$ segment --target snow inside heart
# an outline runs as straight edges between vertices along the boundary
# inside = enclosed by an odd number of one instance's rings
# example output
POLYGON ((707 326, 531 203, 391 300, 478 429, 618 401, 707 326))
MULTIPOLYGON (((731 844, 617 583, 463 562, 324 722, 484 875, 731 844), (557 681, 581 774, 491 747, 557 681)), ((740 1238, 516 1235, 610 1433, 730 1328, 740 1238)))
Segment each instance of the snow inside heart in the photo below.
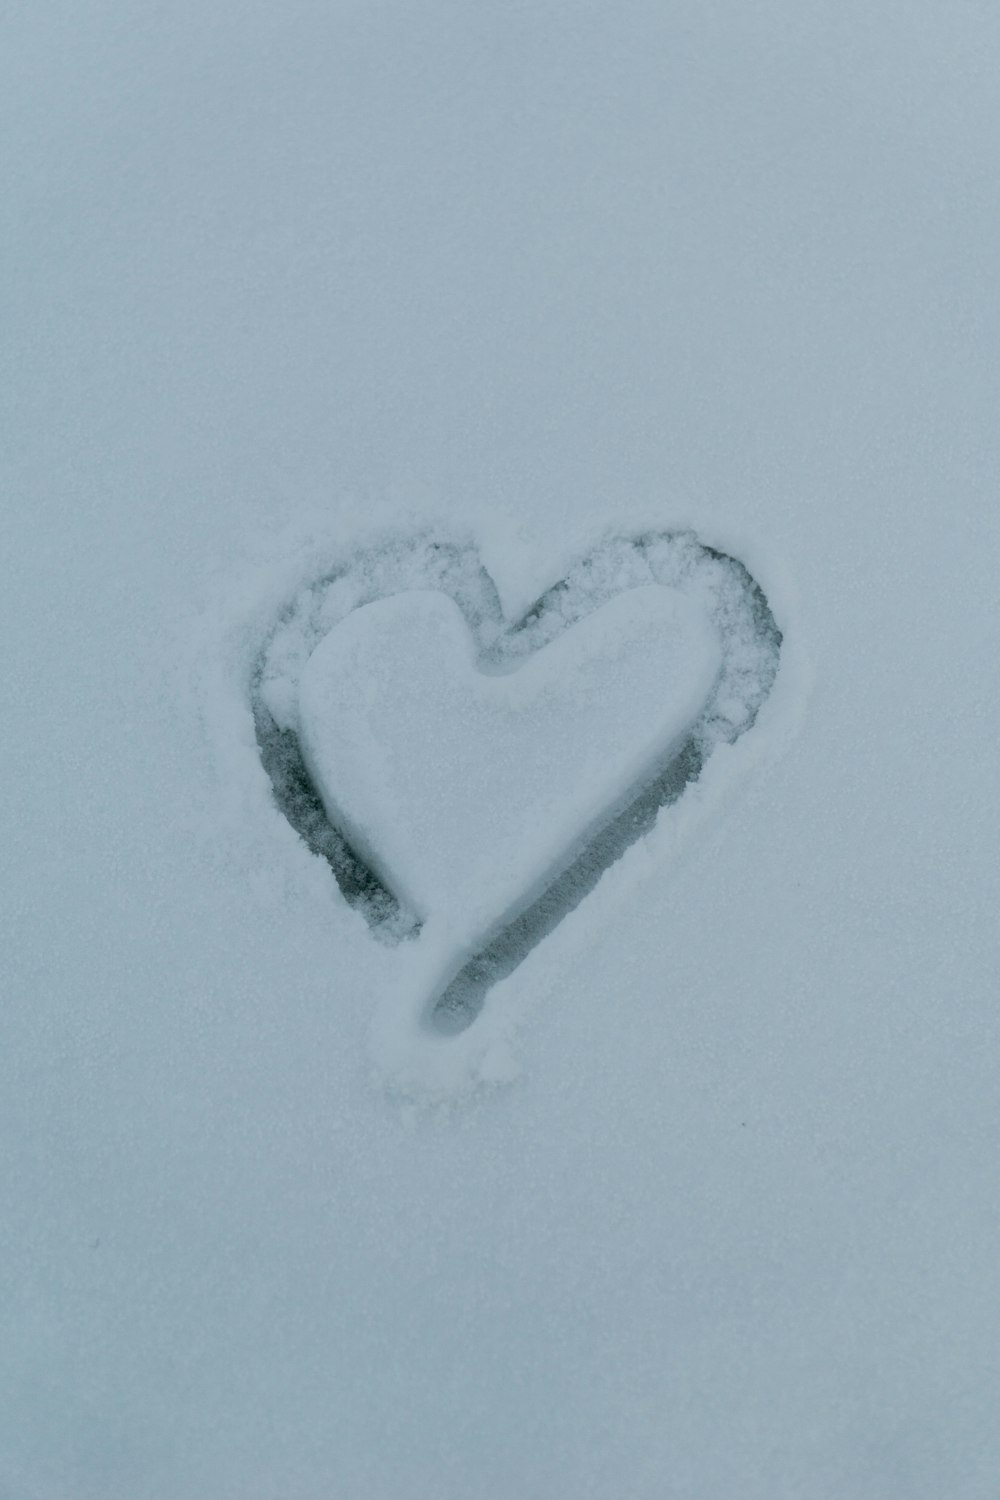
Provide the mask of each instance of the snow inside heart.
POLYGON ((524 661, 502 672, 477 659, 476 643, 456 603, 438 591, 405 593, 365 605, 332 630, 310 658, 301 681, 299 713, 304 760, 330 817, 393 894, 423 922, 435 921, 459 948, 480 942, 540 894, 675 752, 706 702, 723 663, 719 637, 701 610, 669 589, 648 585, 620 594, 524 661))
POLYGON ((510 620, 474 545, 432 535, 393 539, 357 552, 300 588, 265 639, 249 688, 258 750, 279 810, 310 851, 328 863, 341 898, 363 916, 375 938, 390 945, 416 938, 412 964, 420 1020, 438 1034, 465 1031, 479 1015, 493 986, 510 975, 699 775, 715 747, 737 741, 753 724, 777 674, 782 638, 763 593, 741 562, 684 532, 612 536, 568 566, 520 618, 510 620))

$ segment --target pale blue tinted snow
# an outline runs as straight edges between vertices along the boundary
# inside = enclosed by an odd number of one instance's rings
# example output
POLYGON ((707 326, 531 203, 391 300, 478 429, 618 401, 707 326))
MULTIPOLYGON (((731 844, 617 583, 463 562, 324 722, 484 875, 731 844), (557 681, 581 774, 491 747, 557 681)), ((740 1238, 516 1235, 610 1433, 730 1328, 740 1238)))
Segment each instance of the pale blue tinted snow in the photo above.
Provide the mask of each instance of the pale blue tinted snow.
POLYGON ((993 1500, 1000 1485, 998 1049, 997 362, 1000 17, 985 3, 816 3, 143 5, 33 1, 7 13, 0 59, 4 669, 0 1117, 0 1493, 14 1500, 536 1500, 887 1500, 993 1500), (635 848, 506 984, 521 1026, 499 1080, 442 1115, 404 1107, 371 1076, 370 1026, 400 955, 380 947, 270 805, 252 734, 225 695, 318 557, 433 518, 470 531, 514 618, 609 526, 682 528, 742 560, 767 594, 790 653, 786 709, 733 778, 635 848))

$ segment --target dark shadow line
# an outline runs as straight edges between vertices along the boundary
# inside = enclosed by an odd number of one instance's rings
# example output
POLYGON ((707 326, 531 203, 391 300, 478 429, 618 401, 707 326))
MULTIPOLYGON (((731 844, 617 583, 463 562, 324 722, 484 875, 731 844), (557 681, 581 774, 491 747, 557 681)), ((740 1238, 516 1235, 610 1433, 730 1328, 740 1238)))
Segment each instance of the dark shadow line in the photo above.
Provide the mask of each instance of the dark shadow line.
POLYGON ((259 699, 253 705, 255 729, 262 764, 269 777, 276 806, 309 849, 327 862, 346 902, 363 915, 375 935, 393 942, 418 933, 421 923, 402 908, 400 902, 330 820, 325 807, 306 766, 297 734, 291 730, 281 730, 259 699))
POLYGON ((634 842, 652 830, 661 809, 678 799, 687 785, 697 777, 703 764, 702 752, 695 738, 689 738, 657 776, 589 840, 586 846, 552 881, 542 894, 508 923, 461 967, 431 1007, 428 1020, 433 1029, 450 1035, 465 1029, 479 1014, 491 987, 514 972, 530 951, 545 937, 594 889, 608 868, 620 858, 634 842))

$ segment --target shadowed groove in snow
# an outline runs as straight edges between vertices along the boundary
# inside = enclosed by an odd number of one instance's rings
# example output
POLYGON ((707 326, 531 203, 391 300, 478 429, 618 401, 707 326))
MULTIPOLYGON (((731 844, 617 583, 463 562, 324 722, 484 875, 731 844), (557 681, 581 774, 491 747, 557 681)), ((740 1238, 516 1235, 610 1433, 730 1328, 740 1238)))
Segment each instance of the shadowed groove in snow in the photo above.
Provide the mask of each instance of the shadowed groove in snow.
POLYGON ((696 778, 704 761, 699 748, 690 738, 656 773, 653 780, 605 824, 537 899, 511 919, 460 968, 434 1003, 429 1019, 435 1029, 449 1034, 463 1030, 481 1010, 490 987, 508 976, 546 935, 593 890, 605 871, 637 840, 652 829, 661 808, 677 800, 689 782, 696 778))
POLYGON ((699 599, 718 628, 724 663, 709 698, 682 745, 607 810, 606 817, 555 871, 545 890, 483 939, 475 951, 460 958, 425 1012, 426 1025, 443 1035, 461 1032, 476 1019, 492 986, 512 973, 530 952, 595 887, 604 871, 653 826, 661 809, 678 800, 718 744, 735 741, 752 726, 776 676, 782 637, 763 593, 741 562, 701 543, 690 532, 649 532, 636 537, 612 537, 576 564, 512 625, 504 620, 497 591, 473 547, 424 536, 359 553, 343 567, 304 587, 282 616, 264 648, 250 688, 257 743, 279 809, 312 852, 328 862, 344 900, 363 915, 375 937, 392 944, 419 935, 420 925, 332 822, 305 765, 299 741, 296 708, 298 680, 305 663, 324 635, 353 608, 407 589, 439 589, 454 599, 468 622, 484 670, 508 671, 624 589, 657 582, 699 599))

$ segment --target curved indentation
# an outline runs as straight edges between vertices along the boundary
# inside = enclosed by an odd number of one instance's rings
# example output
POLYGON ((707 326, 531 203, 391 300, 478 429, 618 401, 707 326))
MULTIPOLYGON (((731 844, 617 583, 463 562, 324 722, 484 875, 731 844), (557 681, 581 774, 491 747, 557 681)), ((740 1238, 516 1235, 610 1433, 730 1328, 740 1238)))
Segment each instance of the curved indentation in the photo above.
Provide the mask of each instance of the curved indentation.
POLYGON ((399 902, 367 862, 356 853, 340 830, 333 825, 306 765, 298 735, 293 729, 281 729, 259 698, 253 704, 255 730, 262 761, 268 773, 277 806, 311 851, 327 861, 345 900, 363 914, 375 933, 393 940, 419 931, 419 923, 404 912, 399 902))
POLYGON ((300 744, 297 704, 300 675, 320 640, 353 608, 408 589, 439 589, 453 598, 465 617, 485 670, 509 670, 623 590, 656 582, 697 600, 715 625, 722 645, 722 668, 706 704, 686 738, 608 813, 541 893, 485 936, 475 952, 458 956, 426 1009, 426 1024, 443 1035, 464 1030, 479 1014, 490 988, 513 971, 527 955, 594 888, 604 871, 653 826, 661 809, 681 797, 717 744, 734 741, 750 728, 776 677, 782 637, 765 597, 742 563, 683 532, 610 539, 575 565, 514 623, 505 622, 496 589, 473 548, 426 537, 358 554, 345 567, 306 586, 286 610, 264 648, 250 687, 257 741, 278 807, 310 849, 328 862, 344 899, 363 915, 374 935, 392 944, 419 935, 420 924, 333 823, 308 773, 300 744))

